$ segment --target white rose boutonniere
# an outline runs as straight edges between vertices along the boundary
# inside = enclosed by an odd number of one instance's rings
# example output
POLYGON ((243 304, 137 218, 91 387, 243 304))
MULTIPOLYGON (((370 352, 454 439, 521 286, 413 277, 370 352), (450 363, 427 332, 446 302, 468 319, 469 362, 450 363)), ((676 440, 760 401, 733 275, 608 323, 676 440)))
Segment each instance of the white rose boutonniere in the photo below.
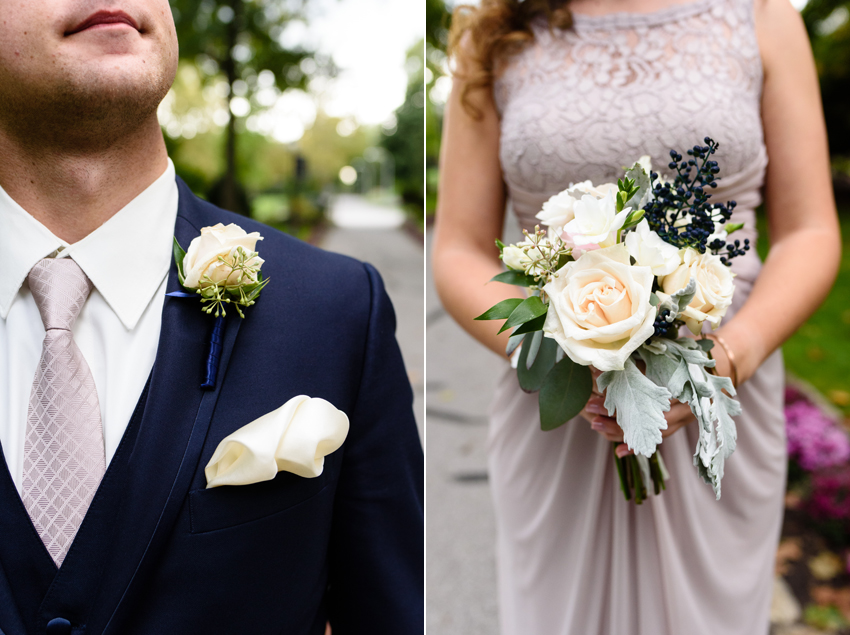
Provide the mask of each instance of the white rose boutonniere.
POLYGON ((249 233, 235 224, 224 225, 220 223, 214 226, 202 228, 200 235, 192 240, 186 252, 174 237, 173 252, 179 282, 186 291, 170 292, 167 296, 187 298, 200 297, 202 311, 215 317, 215 322, 210 340, 205 379, 201 385, 202 389, 213 389, 216 384, 216 377, 221 354, 225 323, 226 305, 232 305, 241 318, 245 317, 242 309, 253 305, 270 280, 264 279, 260 270, 264 262, 255 249, 256 243, 263 238, 258 232, 249 233))
POLYGON ((245 316, 241 308, 253 305, 268 281, 262 278, 261 267, 264 262, 255 249, 257 242, 263 238, 258 232, 246 233, 244 229, 234 224, 226 226, 220 223, 214 226, 201 228, 201 235, 193 239, 187 251, 183 252, 175 237, 174 249, 180 282, 183 287, 200 295, 205 312, 218 316, 226 314, 225 305, 232 304, 241 318, 245 316))

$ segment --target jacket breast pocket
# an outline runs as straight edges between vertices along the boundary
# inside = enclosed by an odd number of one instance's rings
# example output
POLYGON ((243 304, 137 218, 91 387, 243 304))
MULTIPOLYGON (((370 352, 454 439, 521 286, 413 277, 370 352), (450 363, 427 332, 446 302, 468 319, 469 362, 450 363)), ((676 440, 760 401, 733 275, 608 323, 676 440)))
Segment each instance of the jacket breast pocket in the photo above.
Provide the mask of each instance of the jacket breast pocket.
POLYGON ((326 464, 326 468, 320 476, 313 478, 304 478, 291 473, 280 471, 273 480, 238 486, 222 486, 210 489, 200 489, 189 492, 190 533, 196 534, 229 528, 259 520, 283 512, 320 494, 331 483, 326 464))

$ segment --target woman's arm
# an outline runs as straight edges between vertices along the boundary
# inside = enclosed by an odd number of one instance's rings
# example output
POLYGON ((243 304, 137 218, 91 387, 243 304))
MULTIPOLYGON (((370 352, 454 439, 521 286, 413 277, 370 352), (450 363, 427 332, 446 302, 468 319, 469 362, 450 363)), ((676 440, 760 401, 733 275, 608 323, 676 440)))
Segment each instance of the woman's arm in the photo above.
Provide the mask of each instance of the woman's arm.
POLYGON ((486 284, 495 275, 503 271, 494 240, 501 235, 505 209, 505 191, 499 159, 499 120, 491 91, 477 90, 471 92, 469 98, 482 114, 481 120, 472 117, 461 104, 462 78, 456 76, 445 112, 440 163, 440 181, 432 261, 436 286, 444 307, 463 329, 503 358, 509 333, 497 334, 499 323, 473 320, 497 302, 510 297, 524 297, 516 287, 496 282, 486 284))
POLYGON ((736 356, 739 383, 745 381, 771 353, 783 343, 819 306, 830 290, 838 269, 841 245, 830 172, 828 149, 817 76, 809 42, 800 16, 787 0, 755 0, 756 28, 764 69, 762 115, 766 147, 769 158, 764 194, 770 232, 771 249, 749 299, 735 317, 719 331, 736 356))

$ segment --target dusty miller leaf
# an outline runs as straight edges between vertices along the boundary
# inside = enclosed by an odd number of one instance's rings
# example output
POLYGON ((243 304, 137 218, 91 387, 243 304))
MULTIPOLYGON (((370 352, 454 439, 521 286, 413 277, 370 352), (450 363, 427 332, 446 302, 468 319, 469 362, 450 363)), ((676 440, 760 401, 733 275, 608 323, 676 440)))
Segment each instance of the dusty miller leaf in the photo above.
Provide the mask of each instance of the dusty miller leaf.
POLYGON ((631 358, 628 358, 622 371, 606 371, 596 380, 600 390, 606 391, 605 406, 610 417, 616 415, 617 422, 623 430, 625 443, 636 453, 650 458, 662 439, 661 430, 666 429, 667 425, 663 412, 670 410, 670 393, 666 387, 659 386, 638 370, 631 358))

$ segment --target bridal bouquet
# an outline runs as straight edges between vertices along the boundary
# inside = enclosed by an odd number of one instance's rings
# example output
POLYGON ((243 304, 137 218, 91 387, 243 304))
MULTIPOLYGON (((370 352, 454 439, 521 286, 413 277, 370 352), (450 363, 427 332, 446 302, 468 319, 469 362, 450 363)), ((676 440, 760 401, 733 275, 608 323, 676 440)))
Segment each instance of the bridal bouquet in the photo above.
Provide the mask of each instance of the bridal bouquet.
POLYGON ((623 430, 625 442, 635 455, 614 458, 625 499, 645 500, 649 481, 658 495, 668 475, 657 449, 667 425, 664 415, 672 398, 689 405, 701 429, 693 461, 699 473, 720 498, 724 463, 736 447, 736 428, 732 417, 741 412, 732 381, 712 373, 711 338, 679 337, 680 327, 686 326, 696 337, 706 322, 716 329, 731 303, 735 288, 729 262, 749 249, 749 241, 727 241, 727 237, 743 225, 728 223, 736 203, 710 203, 708 190, 717 187, 718 163, 710 158, 719 145, 706 136, 705 145, 687 150, 688 159, 671 150, 671 181, 651 170, 649 157, 642 157, 614 184, 578 183, 548 200, 537 217, 547 229, 536 228, 521 243, 509 245, 496 241, 507 269, 492 280, 528 288, 527 299, 512 298, 496 304, 476 320, 505 320, 500 332, 513 328, 506 353, 518 355, 517 376, 524 391, 539 391, 540 420, 543 430, 552 430, 579 414, 592 394, 591 366, 602 372, 597 379, 598 389, 604 392, 604 407, 623 430))

